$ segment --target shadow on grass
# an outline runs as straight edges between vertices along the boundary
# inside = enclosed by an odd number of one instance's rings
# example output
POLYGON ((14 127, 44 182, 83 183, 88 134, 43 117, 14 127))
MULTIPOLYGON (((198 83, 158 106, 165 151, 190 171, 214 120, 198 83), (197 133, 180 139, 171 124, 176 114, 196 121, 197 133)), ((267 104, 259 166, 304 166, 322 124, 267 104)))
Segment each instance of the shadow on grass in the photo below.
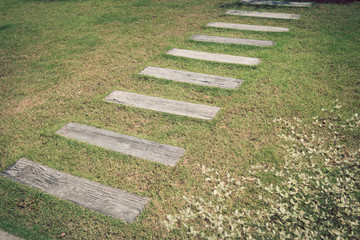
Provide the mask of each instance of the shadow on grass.
POLYGON ((23 0, 23 2, 46 2, 44 3, 49 2, 84 2, 89 0, 23 0))
POLYGON ((3 24, 5 25, 0 25, 0 31, 2 31, 12 27, 14 25, 12 24, 3 24))

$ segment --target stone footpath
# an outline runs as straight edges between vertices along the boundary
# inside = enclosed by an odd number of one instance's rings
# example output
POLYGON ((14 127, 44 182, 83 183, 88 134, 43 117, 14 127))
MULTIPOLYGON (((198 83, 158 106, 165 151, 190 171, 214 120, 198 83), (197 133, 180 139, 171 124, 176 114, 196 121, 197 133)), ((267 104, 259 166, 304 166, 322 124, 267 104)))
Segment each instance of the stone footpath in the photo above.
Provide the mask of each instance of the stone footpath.
MULTIPOLYGON (((7 169, 1 175, 44 192, 72 202, 81 206, 130 223, 134 221, 143 210, 150 199, 67 174, 23 158, 7 169)), ((166 165, 171 167, 175 166, 186 150, 182 148, 171 146, 110 131, 76 123, 69 123, 57 131, 59 135, 114 151, 166 165)), ((105 100, 113 103, 174 114, 206 120, 210 120, 214 118, 220 109, 218 107, 178 101, 126 92, 122 91, 113 91, 105 100)), ((152 77, 192 84, 229 89, 235 89, 241 86, 244 80, 232 78, 158 67, 148 66, 138 74, 152 77)), ((173 56, 223 63, 254 65, 260 64, 261 60, 257 58, 228 55, 224 54, 201 52, 190 50, 174 48, 166 53, 173 56)), ((221 44, 241 44, 259 46, 273 46, 275 42, 271 41, 210 36, 197 34, 189 38, 195 41, 213 42, 221 44)), ((217 22, 211 22, 207 26, 212 27, 251 31, 288 32, 289 28, 217 22)), ((293 14, 229 10, 225 14, 241 16, 286 19, 299 19, 301 15, 293 14)), ((245 4, 267 5, 274 6, 309 7, 312 3, 296 2, 241 0, 245 4)), ((0 239, 19 239, 0 230, 0 239)))

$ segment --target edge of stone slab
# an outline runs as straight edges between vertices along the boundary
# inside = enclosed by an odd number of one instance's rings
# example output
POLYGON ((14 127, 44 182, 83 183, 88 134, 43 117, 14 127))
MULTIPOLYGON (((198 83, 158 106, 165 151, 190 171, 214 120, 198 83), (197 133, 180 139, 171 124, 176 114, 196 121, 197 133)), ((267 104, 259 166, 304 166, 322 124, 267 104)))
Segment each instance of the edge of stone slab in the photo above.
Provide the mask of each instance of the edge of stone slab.
POLYGON ((258 65, 261 63, 261 59, 259 58, 241 56, 225 54, 208 52, 184 49, 173 48, 167 52, 166 53, 166 54, 174 56, 207 61, 213 62, 235 64, 254 66, 258 65), (208 59, 208 57, 222 58, 221 60, 219 59, 208 59), (192 55, 192 54, 197 55, 201 55, 199 56, 185 56, 188 55, 192 55), (227 58, 231 58, 234 60, 228 60, 227 58), (227 59, 225 61, 224 58, 225 58, 227 59))
POLYGON ((241 0, 240 3, 245 4, 260 5, 275 6, 294 7, 310 7, 312 6, 312 2, 304 2, 286 1, 281 1, 263 0, 241 0))
POLYGON ((3 240, 23 240, 23 239, 16 236, 12 234, 6 232, 0 229, 0 239, 3 240))
POLYGON ((299 14, 283 13, 268 12, 258 11, 247 11, 243 10, 229 9, 223 14, 227 15, 236 16, 254 17, 263 18, 278 19, 297 20, 301 18, 303 16, 299 14), (280 15, 281 16, 276 16, 276 15, 280 15), (268 15, 266 14, 270 14, 270 16, 268 15))
POLYGON ((254 46, 267 47, 274 46, 276 42, 274 41, 268 40, 248 39, 237 38, 229 37, 218 36, 206 35, 198 34, 194 34, 189 37, 190 41, 191 40, 199 42, 204 42, 215 43, 226 44, 243 45, 254 46), (231 41, 231 40, 235 41, 239 41, 239 42, 243 41, 243 43, 229 42, 224 42, 213 40, 215 41, 198 39, 196 38, 203 38, 201 37, 215 38, 213 39, 218 38, 231 41))
POLYGON ((195 72, 191 72, 182 70, 165 68, 150 66, 148 66, 138 73, 139 74, 145 76, 150 77, 183 83, 198 85, 207 87, 211 87, 227 89, 231 90, 239 88, 245 80, 243 79, 237 79, 229 77, 225 77, 221 76, 206 74, 195 72), (233 85, 231 86, 223 86, 215 81, 208 83, 210 84, 204 83, 201 79, 206 77, 213 79, 222 79, 226 83, 227 81, 233 85), (180 74, 188 74, 193 77, 188 81, 183 81, 177 79, 181 78, 180 74), (168 73, 162 74, 153 73, 151 72, 159 68, 159 71, 164 71, 168 73), (197 80, 196 76, 200 78, 200 80, 197 80), (180 75, 176 75, 177 72, 180 75), (175 75, 175 77, 171 76, 175 75))

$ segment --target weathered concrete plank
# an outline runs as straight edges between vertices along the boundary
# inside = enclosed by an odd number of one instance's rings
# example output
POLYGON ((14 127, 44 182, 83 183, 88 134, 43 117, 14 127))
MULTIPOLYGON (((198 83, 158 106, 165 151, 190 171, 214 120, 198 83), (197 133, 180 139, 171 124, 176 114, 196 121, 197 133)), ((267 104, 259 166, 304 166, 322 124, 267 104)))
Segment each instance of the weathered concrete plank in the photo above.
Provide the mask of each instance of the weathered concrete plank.
POLYGON ((257 0, 242 0, 241 3, 256 5, 260 5, 277 6, 295 7, 309 7, 313 4, 312 3, 308 2, 299 2, 281 1, 275 1, 257 0))
POLYGON ((196 59, 203 60, 218 62, 229 63, 237 64, 252 65, 257 65, 260 63, 260 59, 256 58, 237 56, 232 55, 220 54, 211 53, 180 49, 174 48, 169 51, 166 53, 170 55, 184 57, 196 59))
POLYGON ((207 86, 218 87, 228 89, 236 89, 242 84, 244 80, 226 77, 223 77, 198 73, 185 71, 176 70, 157 67, 148 66, 142 71, 139 74, 165 79, 173 80, 174 81, 183 82, 201 85, 207 86))
POLYGON ((284 19, 300 19, 301 15, 295 14, 276 13, 268 12, 249 11, 233 10, 229 10, 225 12, 225 14, 230 15, 241 16, 258 17, 265 18, 284 19))
POLYGON ((148 198, 139 196, 134 194, 123 191, 81 178, 61 172, 40 164, 31 161, 26 159, 22 158, 2 173, 1 175, 9 178, 21 183, 38 189, 44 192, 75 203, 84 207, 112 217, 117 218, 129 223, 133 222, 143 209, 145 205, 149 202, 148 198))
POLYGON ((15 236, 4 231, 0 230, 0 240, 22 240, 22 239, 15 236))
POLYGON ((107 101, 130 106, 148 109, 163 112, 175 114, 185 116, 195 117, 196 118, 209 120, 215 117, 220 108, 211 106, 204 105, 172 100, 156 97, 147 96, 138 94, 120 91, 113 91, 106 99, 107 101))
POLYGON ((254 25, 238 24, 232 23, 216 22, 212 22, 208 24, 206 26, 220 28, 224 28, 240 30, 258 31, 273 32, 285 32, 289 31, 289 28, 279 27, 262 26, 258 25, 254 25))
POLYGON ((170 166, 174 166, 178 160, 182 157, 185 152, 185 149, 180 148, 146 140, 102 129, 75 123, 69 123, 65 126, 56 132, 63 136, 98 146, 107 149, 129 155, 149 160, 170 166))
POLYGON ((201 35, 195 34, 190 37, 190 39, 197 41, 210 42, 222 43, 227 44, 249 45, 258 46, 272 46, 276 43, 273 41, 260 40, 248 39, 233 38, 227 37, 211 36, 205 35, 201 35))

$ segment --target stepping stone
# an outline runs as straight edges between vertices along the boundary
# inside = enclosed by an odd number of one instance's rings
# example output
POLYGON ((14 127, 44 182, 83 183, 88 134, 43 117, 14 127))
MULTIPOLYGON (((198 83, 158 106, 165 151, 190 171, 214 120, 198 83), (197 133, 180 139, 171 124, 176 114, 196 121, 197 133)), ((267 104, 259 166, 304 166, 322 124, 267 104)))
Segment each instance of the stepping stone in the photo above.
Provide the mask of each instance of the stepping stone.
POLYGON ((185 152, 185 149, 180 148, 158 143, 110 131, 93 127, 75 123, 69 123, 65 126, 56 132, 65 137, 77 140, 104 148, 110 150, 136 157, 138 157, 170 166, 174 166, 178 160, 182 157, 185 152))
POLYGON ((22 240, 22 239, 15 236, 4 231, 0 230, 0 239, 3 240, 22 240))
POLYGON ((255 0, 242 0, 241 3, 257 5, 261 5, 278 6, 296 7, 309 7, 313 4, 312 3, 308 2, 298 2, 280 1, 273 1, 255 0))
POLYGON ((258 40, 248 39, 233 38, 225 37, 211 36, 205 35, 201 35, 195 34, 190 37, 190 39, 197 41, 210 42, 222 43, 227 44, 249 45, 258 46, 272 46, 276 43, 273 41, 258 40))
POLYGON ((232 23, 216 22, 212 22, 208 24, 206 26, 220 28, 224 28, 240 30, 258 31, 275 32, 288 32, 290 28, 276 27, 264 26, 254 25, 238 24, 232 23))
POLYGON ((225 14, 230 15, 242 16, 257 17, 267 18, 284 19, 300 19, 301 15, 295 14, 276 13, 268 12, 249 11, 231 10, 229 10, 225 12, 225 14))
POLYGON ((64 173, 26 159, 22 158, 5 170, 1 175, 21 183, 40 190, 48 194, 56 196, 64 200, 67 200, 87 208, 124 221, 130 223, 134 221, 144 208, 145 205, 149 202, 148 198, 140 196, 100 184, 89 180, 64 173))
POLYGON ((120 91, 113 91, 105 100, 112 102, 129 106, 136 107, 158 111, 163 112, 175 114, 185 116, 193 117, 201 119, 209 120, 215 117, 220 108, 216 107, 198 104, 191 103, 172 100, 156 97, 147 96, 138 94, 120 91))
POLYGON ((226 77, 223 77, 198 73, 184 71, 155 67, 148 66, 142 71, 138 74, 170 80, 195 84, 207 86, 218 87, 228 89, 236 89, 242 84, 244 80, 226 77))
POLYGON ((169 51, 166 53, 170 55, 184 57, 196 59, 203 60, 218 62, 229 63, 237 64, 252 65, 257 65, 260 63, 260 59, 256 58, 245 57, 239 56, 220 54, 211 53, 203 52, 188 50, 174 48, 169 51))

